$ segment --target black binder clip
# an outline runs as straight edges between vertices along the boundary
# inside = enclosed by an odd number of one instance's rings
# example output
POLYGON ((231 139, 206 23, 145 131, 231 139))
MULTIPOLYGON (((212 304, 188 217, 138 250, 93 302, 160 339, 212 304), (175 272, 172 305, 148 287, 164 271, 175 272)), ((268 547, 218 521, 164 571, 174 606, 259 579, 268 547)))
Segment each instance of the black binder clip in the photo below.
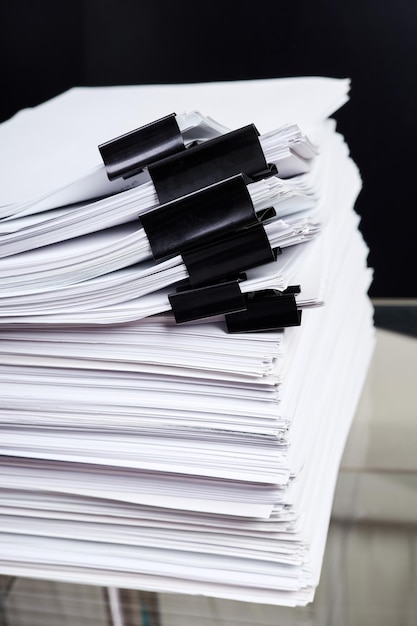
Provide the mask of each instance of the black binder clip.
POLYGON ((294 293, 285 293, 272 289, 244 294, 245 302, 245 309, 238 312, 231 312, 225 316, 228 333, 271 331, 293 326, 299 326, 301 323, 301 310, 297 309, 297 306, 294 293))
POLYGON ((301 293, 301 289, 300 285, 290 285, 292 286, 288 286, 285 290, 284 289, 281 293, 285 295, 292 294, 296 295, 301 293))
POLYGON ((245 299, 240 289, 238 280, 224 282, 195 289, 188 289, 173 293, 168 296, 175 319, 177 323, 181 323, 227 313, 241 311, 246 308, 245 299))
POLYGON ((101 155, 110 181, 121 177, 128 178, 137 174, 150 164, 171 155, 185 150, 184 141, 177 123, 175 114, 173 113, 98 146, 101 155))
POLYGON ((148 170, 154 184, 160 203, 167 203, 176 198, 187 195, 197 190, 238 174, 243 174, 247 176, 249 182, 270 176, 277 173, 276 166, 267 164, 259 139, 259 133, 255 126, 252 124, 230 132, 153 163, 149 166, 148 170))
POLYGON ((183 250, 189 250, 201 244, 203 240, 213 240, 238 230, 259 223, 258 218, 255 212, 251 198, 242 175, 238 175, 194 192, 165 204, 142 215, 140 220, 148 238, 154 258, 158 260, 172 255, 181 254, 183 250))
POLYGON ((250 227, 236 231, 227 236, 204 243, 193 248, 181 251, 183 261, 187 269, 191 286, 196 287, 216 283, 222 279, 235 277, 243 271, 275 261, 281 252, 280 248, 272 249, 263 225, 260 223, 250 227))

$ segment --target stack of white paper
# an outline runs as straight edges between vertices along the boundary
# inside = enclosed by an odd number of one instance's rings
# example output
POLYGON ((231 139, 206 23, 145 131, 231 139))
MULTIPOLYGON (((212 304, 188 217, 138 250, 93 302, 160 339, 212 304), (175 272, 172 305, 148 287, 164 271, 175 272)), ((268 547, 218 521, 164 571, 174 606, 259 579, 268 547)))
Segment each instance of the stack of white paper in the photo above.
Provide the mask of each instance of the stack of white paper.
POLYGON ((6 176, 0 195, 0 312, 1 534, 0 573, 171 592, 188 593, 275 604, 296 605, 311 601, 318 583, 339 461, 373 348, 372 308, 366 294, 372 278, 354 204, 362 182, 330 115, 348 99, 348 80, 301 78, 197 85, 76 89, 34 109, 23 111, 0 127, 1 167, 6 176), (240 286, 243 293, 301 285, 295 301, 302 312, 301 326, 265 332, 228 334, 223 315, 176 325, 168 297, 176 283, 189 277, 180 255, 155 263, 145 233, 135 218, 159 203, 151 182, 142 174, 131 189, 111 188, 98 157, 97 144, 172 111, 202 111, 181 118, 184 131, 197 128, 200 141, 249 123, 257 124, 264 146, 283 167, 281 175, 247 184, 254 206, 261 211, 272 205, 277 215, 264 223, 270 243, 282 250, 276 261, 250 270, 240 286), (275 128, 282 141, 277 147, 275 128))

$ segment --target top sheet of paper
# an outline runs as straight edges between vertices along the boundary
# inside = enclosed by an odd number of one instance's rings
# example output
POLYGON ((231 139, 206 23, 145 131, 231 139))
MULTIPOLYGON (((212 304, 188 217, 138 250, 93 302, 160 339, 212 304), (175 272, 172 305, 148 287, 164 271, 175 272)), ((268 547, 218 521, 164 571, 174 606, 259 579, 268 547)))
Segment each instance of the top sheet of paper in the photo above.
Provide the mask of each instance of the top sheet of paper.
POLYGON ((10 120, 0 125, 0 170, 2 174, 0 205, 28 201, 41 197, 84 176, 102 164, 98 148, 99 144, 170 113, 197 110, 232 129, 251 123, 255 124, 261 134, 287 123, 295 123, 314 140, 314 125, 331 115, 348 100, 349 80, 320 77, 303 78, 271 79, 178 85, 129 86, 111 87, 75 88, 35 108, 22 110, 10 120))

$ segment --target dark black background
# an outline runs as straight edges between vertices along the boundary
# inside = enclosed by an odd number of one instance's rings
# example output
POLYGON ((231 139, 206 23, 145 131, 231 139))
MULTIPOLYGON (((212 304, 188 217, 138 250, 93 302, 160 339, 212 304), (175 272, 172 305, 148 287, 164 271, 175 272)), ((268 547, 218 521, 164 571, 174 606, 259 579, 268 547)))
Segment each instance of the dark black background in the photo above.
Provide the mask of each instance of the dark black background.
POLYGON ((5 120, 20 108, 37 104, 73 86, 181 82, 312 75, 351 77, 351 101, 337 113, 338 128, 346 137, 353 157, 359 166, 364 184, 355 208, 361 216, 361 229, 370 249, 369 264, 376 269, 370 295, 374 297, 417 297, 415 274, 417 128, 417 4, 411 0, 351 0, 347 1, 277 0, 273 3, 163 2, 144 3, 139 0, 11 0, 7 3, 0 4, 2 79, 0 105, 0 119, 5 120))

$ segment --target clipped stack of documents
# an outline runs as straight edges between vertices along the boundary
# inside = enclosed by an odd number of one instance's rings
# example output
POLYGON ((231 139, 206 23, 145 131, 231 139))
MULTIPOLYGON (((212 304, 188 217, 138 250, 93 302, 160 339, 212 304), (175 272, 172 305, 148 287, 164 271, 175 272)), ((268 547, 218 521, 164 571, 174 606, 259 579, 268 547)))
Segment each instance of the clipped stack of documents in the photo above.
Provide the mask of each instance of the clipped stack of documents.
POLYGON ((318 583, 339 462, 373 349, 373 312, 367 293, 372 277, 354 206, 362 181, 331 115, 348 100, 349 80, 310 77, 191 85, 119 87, 74 89, 36 108, 22 111, 0 127, 0 157, 4 183, 0 192, 0 308, 1 536, 0 573, 148 590, 194 594, 273 604, 298 605, 311 601, 318 583))

